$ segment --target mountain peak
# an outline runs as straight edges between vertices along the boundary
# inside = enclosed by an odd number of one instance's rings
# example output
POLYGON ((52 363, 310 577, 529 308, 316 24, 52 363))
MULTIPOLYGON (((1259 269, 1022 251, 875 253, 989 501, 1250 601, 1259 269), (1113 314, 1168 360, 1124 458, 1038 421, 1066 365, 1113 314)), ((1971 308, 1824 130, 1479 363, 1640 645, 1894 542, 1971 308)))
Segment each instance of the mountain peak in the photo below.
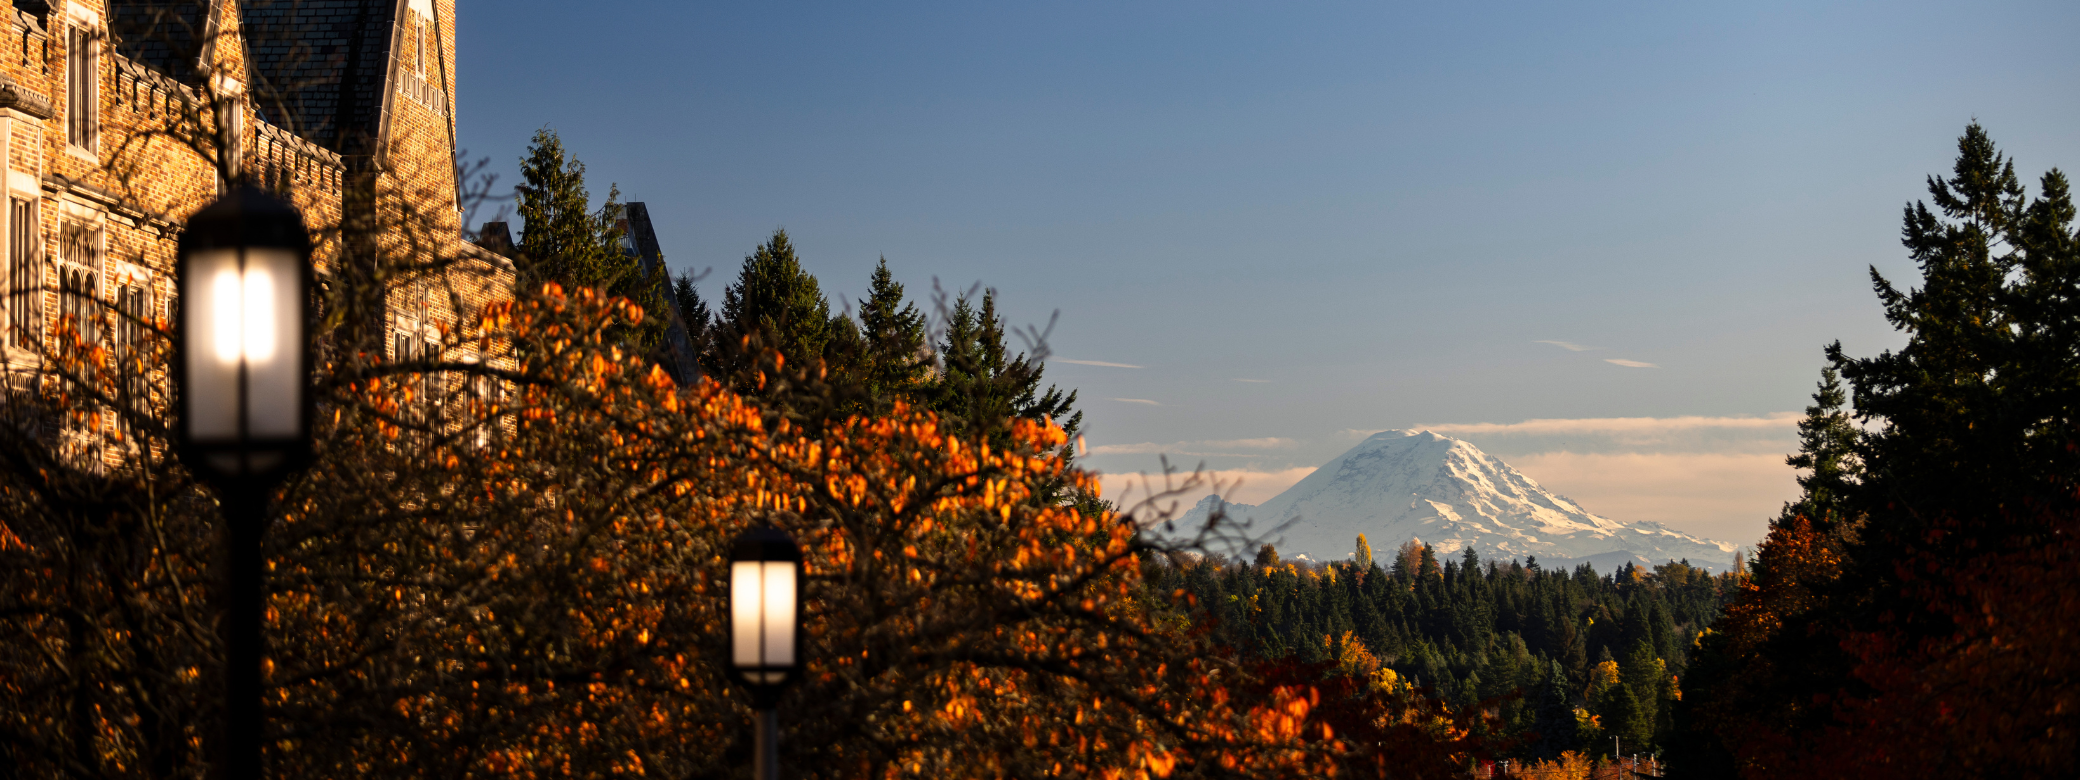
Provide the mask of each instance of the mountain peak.
MULTIPOLYGON (((1729 564, 1734 545, 1693 537, 1651 522, 1621 523, 1591 513, 1467 442, 1426 430, 1391 430, 1375 433, 1263 505, 1226 504, 1230 516, 1258 521, 1255 528, 1283 528, 1272 541, 1285 556, 1337 561, 1354 554, 1357 534, 1366 534, 1376 557, 1388 556, 1401 544, 1420 535, 1429 537, 1440 554, 1471 547, 1486 559, 1512 559, 1534 555, 1557 564, 1592 558, 1607 567, 1622 559, 1653 563, 1684 557, 1700 564, 1729 564)), ((1188 525, 1204 520, 1219 501, 1210 495, 1184 516, 1188 525)))

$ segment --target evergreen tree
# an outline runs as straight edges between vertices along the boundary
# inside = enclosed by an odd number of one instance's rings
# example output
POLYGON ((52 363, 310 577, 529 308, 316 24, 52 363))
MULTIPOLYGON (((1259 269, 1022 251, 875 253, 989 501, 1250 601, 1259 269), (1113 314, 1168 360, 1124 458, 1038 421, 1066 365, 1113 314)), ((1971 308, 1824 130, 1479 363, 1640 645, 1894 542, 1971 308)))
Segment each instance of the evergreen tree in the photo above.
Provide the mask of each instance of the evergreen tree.
MULTIPOLYGON (((2073 344, 2080 340, 2080 258, 2067 179, 2055 168, 2041 178, 2041 197, 2030 202, 2013 166, 1976 122, 1961 137, 1951 178, 1929 178, 1930 207, 1918 202, 1906 208, 1903 242, 1924 275, 1922 288, 1903 292, 1872 268, 1872 280, 1889 322, 1909 335, 1906 347, 1869 358, 1849 358, 1837 343, 1826 350, 1831 364, 1852 387, 1851 400, 1859 418, 1881 423, 1859 438, 1864 477, 1855 490, 1858 510, 1881 511, 1890 505, 1908 508, 1917 525, 1948 516, 1975 515, 1981 522, 1950 540, 1963 549, 2011 530, 1986 499, 1993 496, 2015 508, 2030 500, 2049 506, 2073 506, 2074 477, 2080 470, 2080 366, 2073 344)), ((1919 528, 1892 528, 1900 540, 1917 539, 1919 528)))
POLYGON ((1664 687, 1665 665, 1655 654, 1648 642, 1642 641, 1632 646, 1620 666, 1625 688, 1635 701, 1635 715, 1639 721, 1631 725, 1633 733, 1629 734, 1617 729, 1613 730, 1639 746, 1639 752, 1651 752, 1650 745, 1660 718, 1660 695, 1664 687))
MULTIPOLYGON (((1987 747, 1990 734, 2045 734, 2044 730, 1948 723, 1959 710, 2003 708, 1974 697, 1998 695, 1992 688, 1953 684, 1954 698, 1849 715, 1843 710, 1899 682, 1949 674, 1928 669, 1986 668, 1998 659, 2031 657, 2009 645, 1980 657, 1950 657, 1961 637, 1995 622, 1997 600, 1962 611, 1952 602, 1983 566, 2008 573, 2024 567, 1988 564, 2004 555, 2028 559, 2071 536, 2059 528, 2080 506, 2080 274, 2080 243, 2068 181, 2056 168, 2043 175, 2035 200, 1983 128, 1973 122, 1959 139, 1951 175, 1927 179, 1928 200, 1906 206, 1902 241, 1922 275, 1921 288, 1902 290, 1872 268, 1871 281, 1889 322, 1907 338, 1904 347, 1867 358, 1850 358, 1837 341, 1825 351, 1860 425, 1848 432, 1834 422, 1827 375, 1802 433, 1806 496, 1777 520, 1752 565, 1748 594, 1698 650, 1694 675, 1685 678, 1683 760, 1688 771, 1728 776, 1765 762, 1848 760, 1866 745, 1880 754, 1928 756, 1920 771, 1943 774, 2035 774, 2066 761, 1987 747), (1943 721, 1914 745, 1897 744, 1884 735, 1943 721)), ((2070 741, 2046 735, 2044 746, 2070 741)))
POLYGON ((1260 547, 1255 556, 1255 565, 1260 568, 1276 568, 1282 565, 1279 554, 1274 545, 1266 544, 1260 547))
POLYGON ((933 391, 933 407, 948 418, 963 421, 977 432, 997 432, 1010 418, 1051 419, 1067 431, 1072 441, 1079 431, 1083 413, 1074 409, 1076 391, 1063 392, 1051 384, 1043 394, 1038 390, 1045 366, 1023 354, 1011 357, 1005 341, 1005 325, 995 306, 995 290, 986 290, 977 309, 964 295, 956 301, 938 351, 939 379, 933 391))
POLYGON ((620 206, 616 187, 598 213, 592 210, 584 180, 586 169, 582 162, 568 155, 556 132, 545 127, 536 132, 521 163, 523 183, 516 188, 516 209, 523 222, 518 250, 523 278, 532 283, 550 282, 606 289, 615 281, 637 274, 636 262, 623 251, 620 206))
POLYGON ((740 392, 760 394, 775 377, 760 380, 760 361, 773 354, 780 356, 782 371, 807 372, 848 346, 846 339, 854 333, 849 320, 841 316, 834 317, 816 279, 803 268, 784 228, 745 258, 736 281, 727 288, 714 328, 706 367, 717 380, 728 382, 740 392))
POLYGON ((645 274, 637 257, 624 243, 625 211, 615 185, 598 211, 592 211, 584 180, 585 164, 568 154, 555 131, 545 128, 537 131, 521 164, 523 182, 516 188, 517 212, 523 221, 517 260, 522 284, 531 285, 553 282, 572 287, 587 287, 625 298, 643 308, 648 316, 640 325, 620 329, 619 338, 646 347, 654 343, 663 331, 668 280, 663 273, 645 274))
POLYGON ((1797 502, 1787 503, 1781 515, 1785 520, 1803 515, 1824 529, 1846 516, 1846 501, 1862 471, 1855 453, 1858 431, 1844 407, 1847 397, 1839 381, 1839 373, 1832 365, 1822 368, 1822 378, 1813 397, 1814 403, 1806 408, 1806 417, 1798 423, 1801 446, 1800 453, 1787 457, 1787 465, 1809 472, 1796 478, 1803 492, 1797 502))
POLYGON ((684 323, 695 355, 705 363, 711 347, 710 342, 714 316, 706 302, 700 296, 692 276, 683 272, 674 279, 673 293, 679 314, 684 323))
POLYGON ((895 281, 883 256, 872 276, 869 297, 860 301, 860 317, 863 352, 861 378, 871 398, 889 398, 917 393, 931 374, 932 362, 926 350, 926 317, 916 306, 905 301, 903 284, 895 281))
POLYGON ((1536 713, 1532 727, 1538 736, 1531 752, 1534 757, 1545 760, 1555 760, 1562 752, 1580 749, 1576 718, 1573 711, 1572 698, 1568 693, 1568 674, 1557 661, 1551 661, 1544 683, 1539 690, 1536 713))

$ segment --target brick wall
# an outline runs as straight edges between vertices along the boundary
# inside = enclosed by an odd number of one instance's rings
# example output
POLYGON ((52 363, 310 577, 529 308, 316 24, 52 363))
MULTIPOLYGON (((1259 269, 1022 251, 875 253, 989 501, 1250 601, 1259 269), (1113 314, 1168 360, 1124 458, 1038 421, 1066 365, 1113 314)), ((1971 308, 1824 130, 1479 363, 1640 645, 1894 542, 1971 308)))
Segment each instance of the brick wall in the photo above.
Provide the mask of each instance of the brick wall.
MULTIPOLYGON (((105 309, 125 285, 150 289, 152 317, 168 317, 178 226, 219 194, 217 116, 208 108, 212 94, 237 96, 248 83, 237 0, 221 0, 216 12, 220 36, 209 52, 220 76, 213 84, 184 81, 149 64, 126 58, 105 40, 109 10, 103 0, 55 0, 47 13, 0 12, 0 155, 8 170, 0 182, 10 198, 34 204, 34 225, 12 225, 0 208, 0 280, 12 322, 16 311, 29 312, 36 338, 49 348, 65 306, 59 281, 78 268, 81 252, 65 252, 65 236, 96 235, 98 257, 91 257, 95 300, 105 309), (70 103, 76 29, 89 31, 93 66, 98 137, 85 148, 73 142, 68 123, 86 108, 70 103), (36 255, 29 284, 15 285, 10 249, 20 232, 36 255)), ((463 240, 454 169, 454 0, 425 2, 435 18, 415 23, 424 14, 409 14, 393 23, 384 143, 375 156, 347 157, 323 145, 339 139, 308 139, 263 120, 244 99, 236 101, 236 165, 224 166, 292 199, 316 234, 319 273, 333 273, 349 251, 378 253, 395 268, 440 258, 456 259, 441 272, 400 279, 388 295, 384 328, 451 326, 493 301, 509 298, 514 280, 510 263, 463 240), (340 227, 358 216, 386 227, 363 246, 351 249, 340 238, 340 227), (402 46, 421 38, 426 56, 405 59, 402 46)), ((9 372, 35 372, 44 366, 36 350, 0 346, 9 372)), ((362 0, 388 19, 395 0, 362 0)))

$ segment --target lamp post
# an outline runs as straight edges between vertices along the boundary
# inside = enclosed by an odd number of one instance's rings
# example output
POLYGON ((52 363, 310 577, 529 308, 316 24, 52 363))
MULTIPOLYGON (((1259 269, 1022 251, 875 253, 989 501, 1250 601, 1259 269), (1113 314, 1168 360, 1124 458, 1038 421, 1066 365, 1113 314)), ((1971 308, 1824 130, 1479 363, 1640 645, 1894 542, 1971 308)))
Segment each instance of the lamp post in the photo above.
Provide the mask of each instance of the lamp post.
POLYGON ((730 581, 730 676, 748 690, 757 711, 754 777, 758 780, 777 780, 777 702, 782 691, 798 677, 802 586, 802 555, 797 545, 785 533, 767 524, 741 533, 732 545, 730 581))
POLYGON ((310 241, 300 214, 293 207, 257 189, 238 188, 192 215, 179 238, 176 283, 181 310, 174 323, 176 352, 172 368, 178 395, 177 449, 189 469, 215 489, 223 509, 219 636, 225 651, 223 733, 217 736, 214 765, 221 780, 257 780, 261 775, 261 748, 265 730, 261 707, 265 591, 262 540, 269 496, 288 474, 308 461, 310 449, 310 241))

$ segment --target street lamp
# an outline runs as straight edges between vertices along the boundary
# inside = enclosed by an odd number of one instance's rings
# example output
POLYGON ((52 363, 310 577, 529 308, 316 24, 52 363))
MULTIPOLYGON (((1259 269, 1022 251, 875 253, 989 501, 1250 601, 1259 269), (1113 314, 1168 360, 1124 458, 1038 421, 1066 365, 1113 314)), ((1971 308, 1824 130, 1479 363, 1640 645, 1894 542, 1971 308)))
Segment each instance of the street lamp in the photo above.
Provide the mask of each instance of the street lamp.
POLYGON ((730 676, 748 690, 757 713, 756 728, 755 779, 773 780, 777 779, 777 703, 781 692, 799 676, 802 557, 799 547, 785 533, 767 524, 741 533, 732 544, 730 600, 730 676))
POLYGON ((265 603, 264 564, 261 547, 268 497, 288 474, 308 460, 310 449, 310 241, 300 214, 292 206, 256 189, 244 186, 193 214, 179 237, 176 282, 180 311, 174 322, 176 353, 172 368, 178 395, 177 450, 190 469, 215 489, 224 511, 220 638, 225 649, 225 715, 215 763, 220 779, 241 780, 261 777, 261 747, 265 726, 261 711, 262 621, 265 603))

